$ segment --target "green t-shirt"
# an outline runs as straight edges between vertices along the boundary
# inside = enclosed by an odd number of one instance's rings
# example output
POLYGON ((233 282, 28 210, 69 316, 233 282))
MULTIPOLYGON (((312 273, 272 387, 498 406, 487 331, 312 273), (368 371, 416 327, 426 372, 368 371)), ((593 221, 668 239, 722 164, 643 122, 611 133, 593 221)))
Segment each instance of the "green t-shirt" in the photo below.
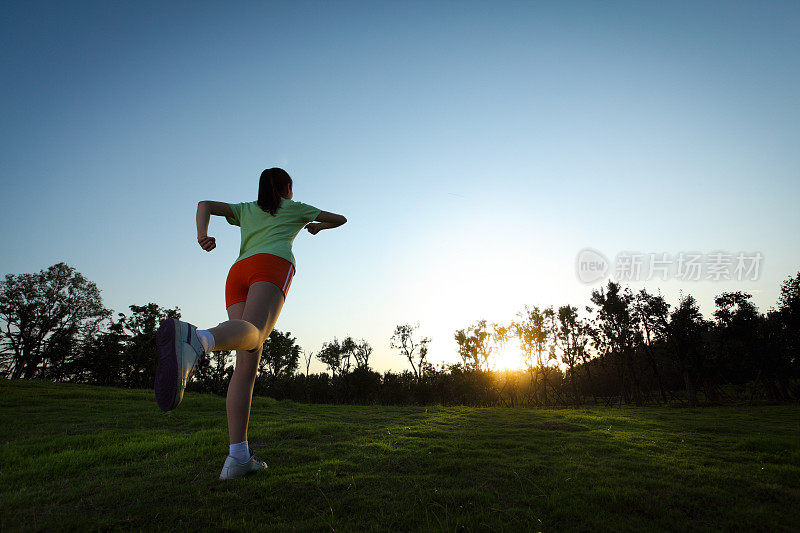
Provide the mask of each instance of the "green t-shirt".
POLYGON ((321 210, 308 204, 282 198, 275 217, 262 210, 255 201, 229 204, 235 216, 225 218, 229 223, 241 227, 241 237, 240 254, 236 262, 259 253, 270 253, 286 259, 296 267, 296 263, 292 250, 292 242, 303 227, 308 223, 316 219, 321 210))

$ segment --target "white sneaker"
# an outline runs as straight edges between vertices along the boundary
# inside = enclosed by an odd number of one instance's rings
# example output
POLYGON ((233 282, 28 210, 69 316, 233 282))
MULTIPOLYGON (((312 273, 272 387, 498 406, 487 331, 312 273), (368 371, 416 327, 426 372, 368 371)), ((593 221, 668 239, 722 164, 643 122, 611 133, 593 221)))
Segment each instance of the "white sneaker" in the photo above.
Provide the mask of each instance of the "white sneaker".
POLYGON ((199 366, 209 362, 198 336, 194 325, 175 319, 165 319, 161 323, 156 335, 158 361, 154 384, 156 398, 159 406, 162 410, 167 411, 174 409, 182 400, 185 388, 192 376, 199 366))
POLYGON ((226 458, 222 471, 219 478, 221 480, 233 479, 245 476, 259 470, 266 469, 267 467, 266 463, 255 455, 250 449, 251 458, 247 462, 242 463, 230 455, 226 458))

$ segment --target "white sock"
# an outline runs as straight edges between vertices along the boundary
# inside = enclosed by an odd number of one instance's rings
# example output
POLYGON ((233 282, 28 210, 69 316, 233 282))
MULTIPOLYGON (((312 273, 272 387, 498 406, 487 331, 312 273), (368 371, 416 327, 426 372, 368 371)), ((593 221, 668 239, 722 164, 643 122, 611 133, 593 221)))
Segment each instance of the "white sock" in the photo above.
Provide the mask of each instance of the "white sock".
POLYGON ((248 441, 244 441, 236 444, 230 444, 229 449, 230 447, 229 455, 241 463, 244 463, 250 460, 250 454, 249 450, 248 441))
POLYGON ((210 331, 197 329, 196 332, 199 339, 203 347, 206 354, 210 353, 214 349, 215 345, 213 334, 210 333, 210 331))

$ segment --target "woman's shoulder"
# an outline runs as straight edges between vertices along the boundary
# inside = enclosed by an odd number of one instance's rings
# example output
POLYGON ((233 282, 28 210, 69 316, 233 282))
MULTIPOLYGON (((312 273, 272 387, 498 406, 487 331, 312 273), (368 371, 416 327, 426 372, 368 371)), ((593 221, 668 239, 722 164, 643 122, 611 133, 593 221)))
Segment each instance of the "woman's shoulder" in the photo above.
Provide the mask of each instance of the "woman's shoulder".
POLYGON ((232 207, 241 214, 241 216, 249 220, 253 220, 255 218, 259 218, 259 215, 265 213, 258 204, 258 201, 246 201, 236 204, 232 204, 232 207))
POLYGON ((242 208, 247 210, 251 212, 254 210, 260 210, 260 208, 257 201, 246 201, 239 204, 242 208))
POLYGON ((295 200, 293 200, 283 199, 287 206, 289 206, 292 208, 302 208, 310 206, 310 204, 301 201, 295 200))
POLYGON ((299 208, 305 205, 301 202, 293 199, 282 198, 280 206, 279 212, 282 210, 286 212, 295 212, 299 208))

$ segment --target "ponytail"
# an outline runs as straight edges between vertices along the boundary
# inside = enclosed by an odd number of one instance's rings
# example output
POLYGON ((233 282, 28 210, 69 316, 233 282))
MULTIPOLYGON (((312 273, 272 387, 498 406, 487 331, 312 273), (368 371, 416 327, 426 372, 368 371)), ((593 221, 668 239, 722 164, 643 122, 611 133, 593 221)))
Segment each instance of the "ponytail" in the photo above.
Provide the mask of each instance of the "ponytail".
POLYGON ((274 216, 279 208, 282 196, 286 192, 288 187, 292 182, 291 178, 285 170, 278 168, 271 168, 263 171, 260 176, 258 198, 257 203, 262 210, 274 216))

